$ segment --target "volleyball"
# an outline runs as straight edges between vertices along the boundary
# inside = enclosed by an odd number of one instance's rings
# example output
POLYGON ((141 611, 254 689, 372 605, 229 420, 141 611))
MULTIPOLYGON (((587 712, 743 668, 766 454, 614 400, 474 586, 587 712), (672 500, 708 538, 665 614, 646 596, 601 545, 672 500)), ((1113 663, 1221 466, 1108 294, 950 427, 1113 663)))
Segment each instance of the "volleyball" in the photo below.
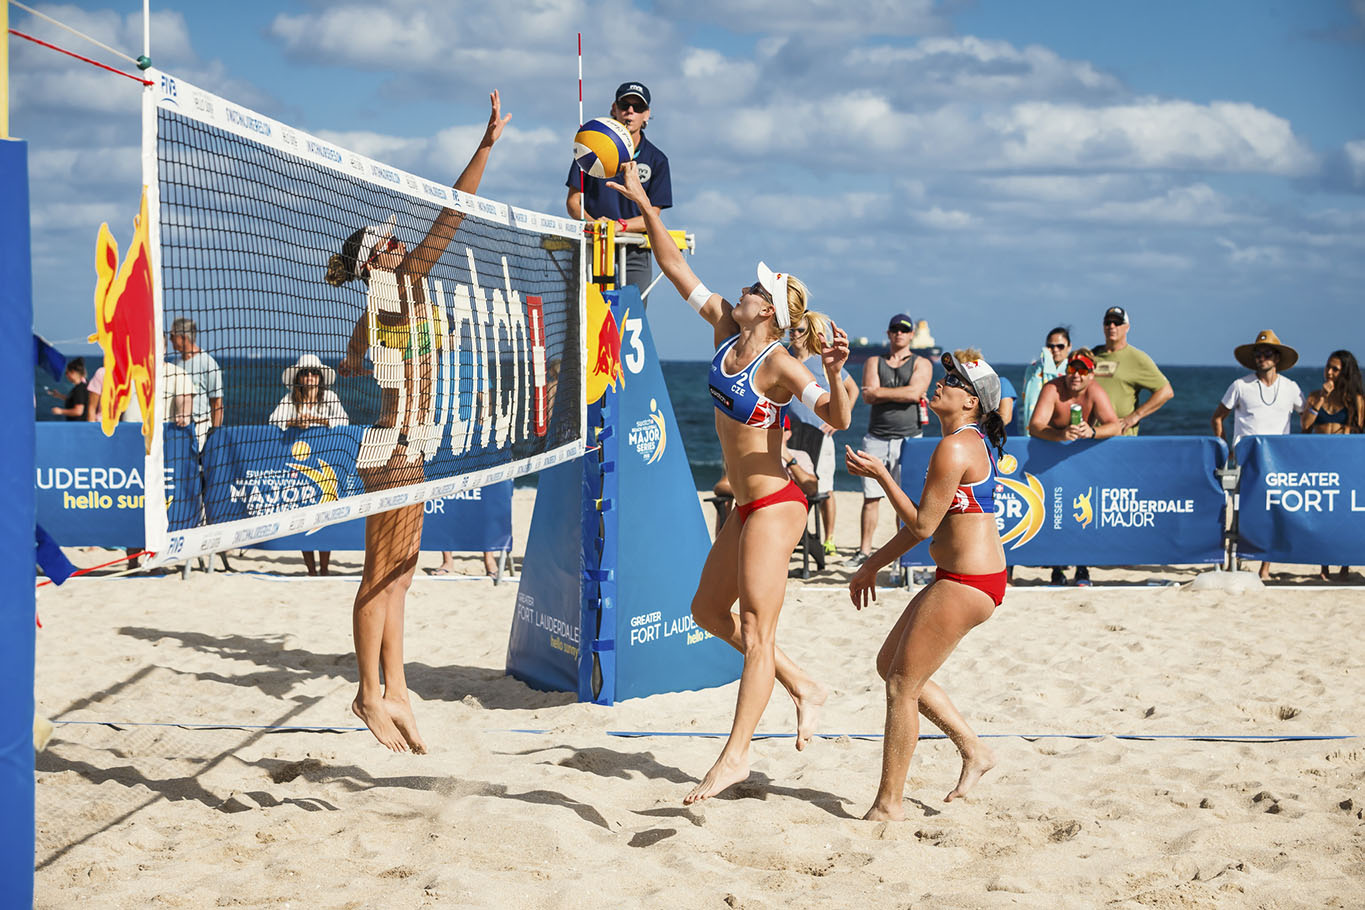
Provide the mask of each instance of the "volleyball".
POLYGON ((591 120, 581 126, 574 138, 574 159, 581 169, 590 176, 601 178, 612 178, 618 174, 622 165, 633 158, 634 143, 626 127, 615 119, 604 117, 591 120))

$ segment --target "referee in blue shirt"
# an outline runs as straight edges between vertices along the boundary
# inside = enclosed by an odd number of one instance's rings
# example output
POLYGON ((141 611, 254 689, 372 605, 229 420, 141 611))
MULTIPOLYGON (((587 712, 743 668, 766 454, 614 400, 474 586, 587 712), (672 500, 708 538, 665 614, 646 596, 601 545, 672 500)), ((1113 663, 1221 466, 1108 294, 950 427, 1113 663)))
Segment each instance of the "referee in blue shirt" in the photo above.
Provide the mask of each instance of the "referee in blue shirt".
MULTIPOLYGON (((616 91, 609 115, 627 126, 635 145, 638 174, 656 213, 672 205, 670 168, 667 156, 643 134, 651 115, 649 89, 642 83, 633 81, 621 84, 616 91)), ((645 233, 645 224, 639 208, 624 196, 606 187, 606 180, 585 175, 576 164, 571 164, 566 182, 568 189, 566 208, 572 218, 583 219, 598 220, 605 219, 617 222, 617 230, 645 233)), ((649 251, 629 246, 626 250, 626 283, 645 289, 652 277, 652 258, 649 251)))

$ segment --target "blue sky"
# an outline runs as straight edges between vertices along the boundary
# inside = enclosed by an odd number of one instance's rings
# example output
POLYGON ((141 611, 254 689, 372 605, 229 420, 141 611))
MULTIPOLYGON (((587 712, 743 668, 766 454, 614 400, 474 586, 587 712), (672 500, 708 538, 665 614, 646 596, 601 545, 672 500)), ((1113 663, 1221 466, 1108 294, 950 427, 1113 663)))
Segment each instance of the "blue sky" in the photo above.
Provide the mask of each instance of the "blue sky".
MULTIPOLYGON (((153 58, 158 66, 239 103, 435 180, 452 182, 482 128, 487 90, 497 86, 514 118, 485 178, 484 195, 561 214, 568 150, 577 118, 575 31, 584 31, 586 115, 605 114, 617 82, 641 79, 655 96, 650 136, 672 159, 675 205, 664 221, 697 233, 696 272, 723 293, 750 282, 757 259, 806 279, 820 308, 855 335, 879 336, 894 311, 928 319, 941 345, 981 347, 996 362, 1031 360, 1051 325, 1074 325, 1077 343, 1095 343, 1106 306, 1129 307, 1134 325, 1130 340, 1165 364, 1231 363, 1231 349, 1270 327, 1312 364, 1337 347, 1365 347, 1365 102, 1365 0, 1084 1, 1080 0, 651 0, 272 2, 153 4, 153 58)), ((101 220, 126 242, 139 195, 137 85, 11 38, 11 131, 29 141, 34 238, 36 330, 55 340, 81 338, 93 322, 93 243, 101 220)), ((141 51, 140 2, 37 5, 133 56, 141 51)), ((671 291, 660 289, 649 311, 661 356, 672 359, 708 358, 710 333, 671 291)), ((11 26, 120 66, 128 66, 12 8, 11 26)))

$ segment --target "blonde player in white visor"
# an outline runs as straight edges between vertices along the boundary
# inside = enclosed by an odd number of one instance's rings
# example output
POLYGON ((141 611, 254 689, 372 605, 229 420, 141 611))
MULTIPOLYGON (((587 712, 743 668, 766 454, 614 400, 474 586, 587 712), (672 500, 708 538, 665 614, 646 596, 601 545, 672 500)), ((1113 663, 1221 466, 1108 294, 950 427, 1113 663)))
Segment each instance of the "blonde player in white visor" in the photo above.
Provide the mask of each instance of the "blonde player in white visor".
POLYGON ((688 804, 711 797, 748 777, 751 739, 777 679, 794 699, 797 715, 796 749, 804 749, 813 735, 816 713, 827 692, 775 646, 775 632, 784 597, 790 557, 806 526, 806 499, 785 471, 781 455, 785 406, 798 397, 828 423, 842 430, 849 426, 852 403, 839 377, 848 353, 847 335, 828 319, 807 309, 807 288, 797 279, 759 264, 756 284, 740 289, 736 304, 709 290, 696 278, 649 203, 633 162, 622 171, 621 183, 608 183, 639 206, 660 268, 690 305, 712 326, 716 352, 710 369, 710 390, 715 408, 715 423, 736 505, 708 555, 692 605, 694 621, 745 655, 731 733, 718 759, 683 801, 688 804), (825 375, 823 384, 783 346, 782 337, 798 324, 807 330, 797 348, 806 355, 820 353, 825 375))

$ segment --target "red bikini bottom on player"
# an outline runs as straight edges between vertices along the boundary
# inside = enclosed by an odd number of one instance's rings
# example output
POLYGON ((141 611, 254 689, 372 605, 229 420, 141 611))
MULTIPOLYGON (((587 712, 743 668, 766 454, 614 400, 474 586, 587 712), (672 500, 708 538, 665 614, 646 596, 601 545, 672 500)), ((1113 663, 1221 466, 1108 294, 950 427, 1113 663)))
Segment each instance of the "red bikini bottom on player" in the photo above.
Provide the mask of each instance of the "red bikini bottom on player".
POLYGON ((968 575, 948 572, 940 568, 936 570, 935 579, 952 581, 978 589, 991 598, 994 604, 998 606, 1002 603, 1006 588, 1007 572, 1003 570, 997 573, 981 575, 968 575))
POLYGON ((750 514, 759 509, 785 502, 797 502, 805 509, 808 505, 807 499, 797 484, 793 481, 782 489, 774 493, 736 507, 739 513, 741 523, 746 521, 750 514))

